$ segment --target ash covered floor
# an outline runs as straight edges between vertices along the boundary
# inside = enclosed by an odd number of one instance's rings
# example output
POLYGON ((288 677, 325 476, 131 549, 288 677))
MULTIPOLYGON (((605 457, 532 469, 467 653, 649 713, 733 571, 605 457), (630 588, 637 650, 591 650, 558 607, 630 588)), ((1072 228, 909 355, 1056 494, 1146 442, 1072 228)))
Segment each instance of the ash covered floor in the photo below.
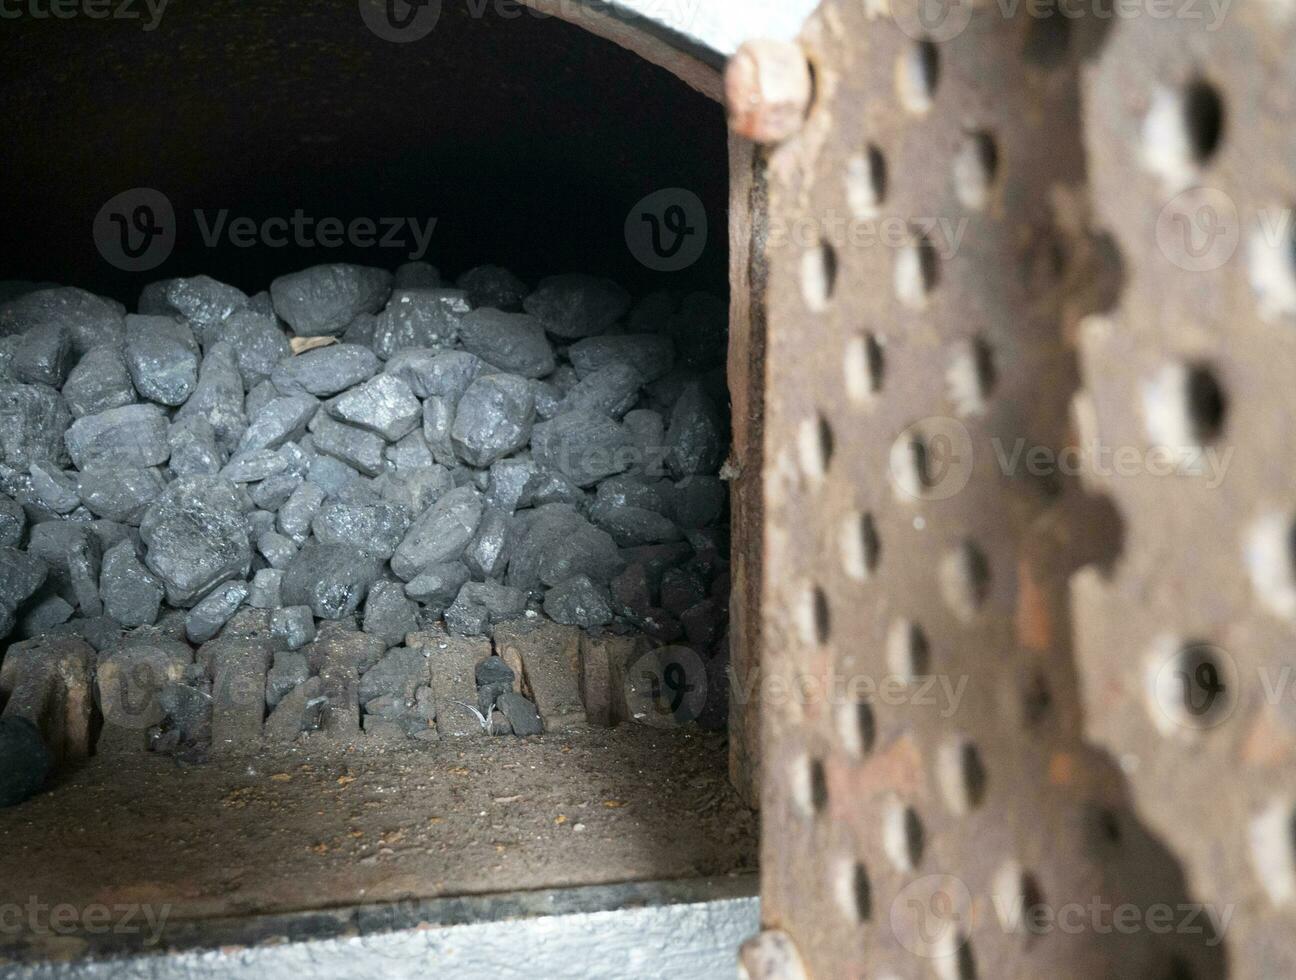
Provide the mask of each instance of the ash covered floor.
MULTIPOLYGON (((627 725, 521 739, 462 739, 423 744, 360 741, 345 751, 315 736, 259 755, 184 768, 165 756, 100 757, 64 775, 23 807, 0 810, 0 904, 38 902, 86 907, 140 904, 167 911, 167 922, 308 910, 391 901, 558 887, 735 874, 756 868, 756 816, 741 804, 727 781, 726 737, 687 730, 661 731, 627 725)), ((37 921, 21 939, 6 934, 4 944, 59 959, 85 953, 80 938, 50 935, 37 921)))

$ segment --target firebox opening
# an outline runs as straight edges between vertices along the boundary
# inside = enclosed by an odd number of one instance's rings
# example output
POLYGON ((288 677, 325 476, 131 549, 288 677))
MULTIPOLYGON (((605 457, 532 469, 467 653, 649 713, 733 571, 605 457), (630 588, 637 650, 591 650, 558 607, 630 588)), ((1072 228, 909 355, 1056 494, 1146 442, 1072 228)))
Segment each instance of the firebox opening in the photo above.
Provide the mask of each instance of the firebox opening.
POLYGON ((32 961, 165 946, 170 935, 201 946, 206 925, 258 916, 477 893, 734 874, 754 869, 754 819, 728 782, 728 437, 729 152, 723 109, 664 70, 573 25, 512 3, 411 5, 415 25, 373 20, 383 5, 222 2, 139 8, 139 17, 22 17, 5 23, 3 73, 9 119, 0 282, 0 626, 0 756, 51 770, 27 800, 16 761, 1 779, 0 901, 92 908, 114 894, 166 910, 156 936, 71 930, 85 945, 51 945, 40 922, 0 936, 0 956, 32 961))

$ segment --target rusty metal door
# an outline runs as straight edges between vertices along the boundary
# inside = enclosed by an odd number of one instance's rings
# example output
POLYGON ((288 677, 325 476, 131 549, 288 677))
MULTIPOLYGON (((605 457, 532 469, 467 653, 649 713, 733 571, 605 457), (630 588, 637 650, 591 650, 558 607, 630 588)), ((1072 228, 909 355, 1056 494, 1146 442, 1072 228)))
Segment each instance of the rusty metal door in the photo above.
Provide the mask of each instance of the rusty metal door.
POLYGON ((1288 690, 1296 615, 1296 384, 1296 255, 1292 230, 1296 3, 1145 0, 825 0, 796 45, 749 45, 732 62, 727 86, 734 129, 762 141, 757 174, 769 202, 755 242, 767 262, 761 670, 764 933, 743 949, 750 977, 1125 978, 1296 977, 1296 768, 1296 693, 1288 690))

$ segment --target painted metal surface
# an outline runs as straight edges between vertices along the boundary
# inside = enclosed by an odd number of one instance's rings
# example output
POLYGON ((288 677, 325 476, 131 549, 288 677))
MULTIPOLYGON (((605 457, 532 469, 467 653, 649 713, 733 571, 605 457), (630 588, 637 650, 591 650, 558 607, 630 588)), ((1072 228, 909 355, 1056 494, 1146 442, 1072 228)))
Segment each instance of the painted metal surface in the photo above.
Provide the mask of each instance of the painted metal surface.
POLYGON ((17 980, 120 978, 190 978, 206 980, 258 980, 263 977, 306 976, 323 978, 374 977, 417 980, 430 976, 514 978, 561 977, 582 980, 615 975, 664 980, 733 976, 737 946, 757 929, 759 917, 754 878, 741 878, 598 887, 431 901, 255 919, 242 919, 168 927, 163 940, 170 952, 120 952, 70 963, 0 966, 0 975, 17 980))

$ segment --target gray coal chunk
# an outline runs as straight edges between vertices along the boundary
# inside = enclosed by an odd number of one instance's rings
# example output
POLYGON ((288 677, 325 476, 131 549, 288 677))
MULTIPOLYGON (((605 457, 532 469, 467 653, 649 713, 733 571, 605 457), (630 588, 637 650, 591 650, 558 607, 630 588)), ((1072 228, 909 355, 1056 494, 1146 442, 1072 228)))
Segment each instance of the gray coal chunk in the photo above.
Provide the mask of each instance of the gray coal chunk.
POLYGON ((331 415, 340 421, 375 432, 388 442, 395 442, 410 432, 420 423, 422 407, 406 382, 390 374, 381 374, 332 399, 326 406, 331 415))
POLYGON ((691 293, 684 298, 681 309, 667 317, 665 332, 673 338, 681 362, 696 370, 700 370, 722 365, 727 357, 729 308, 725 301, 709 293, 691 293))
POLYGON ((24 802, 39 792, 53 769, 54 761, 37 728, 28 718, 17 716, 0 717, 0 808, 15 806, 24 802))
POLYGON ((383 471, 385 443, 381 437, 372 432, 339 422, 324 412, 318 412, 309 425, 315 451, 333 457, 369 476, 375 476, 383 471))
POLYGON ((48 322, 39 325, 24 333, 16 344, 11 369, 18 381, 33 384, 45 384, 57 387, 62 384, 72 364, 72 341, 68 329, 61 323, 48 322))
POLYGON ((523 457, 497 460, 490 466, 486 499, 487 506, 510 514, 517 509, 529 482, 538 470, 532 459, 523 457))
POLYGON ((250 389, 268 379, 279 362, 292 353, 287 338, 273 313, 268 314, 248 308, 232 314, 212 332, 214 339, 228 341, 234 346, 240 371, 243 377, 245 388, 250 389))
POLYGON ((386 308, 378 316, 374 331, 373 350, 384 360, 400 351, 413 348, 450 347, 457 341, 460 322, 470 309, 465 293, 459 290, 441 289, 413 289, 394 292, 386 308))
POLYGON ((623 427, 605 415, 583 412, 570 412, 534 426, 532 440, 532 454, 540 465, 561 472, 579 486, 590 487, 607 477, 626 471, 634 462, 633 448, 623 427))
POLYGON ((693 382, 685 388, 673 407, 667 438, 667 461, 673 473, 680 477, 698 474, 715 474, 719 469, 727 453, 728 443, 724 418, 698 382, 693 382))
POLYGON ((468 301, 473 308, 488 307, 505 311, 521 310, 522 303, 530 291, 523 281, 507 269, 492 265, 482 265, 469 270, 461 275, 455 285, 467 293, 468 301))
POLYGON ((124 308, 121 304, 74 287, 54 287, 32 291, 0 304, 0 336, 18 335, 51 324, 65 327, 71 337, 74 351, 78 356, 99 346, 120 347, 124 334, 124 308))
POLYGON ((61 596, 48 591, 39 595, 20 612, 17 625, 17 633, 25 639, 43 635, 69 621, 75 613, 75 607, 69 603, 61 596))
POLYGON ((287 502, 278 511, 278 527, 283 534, 299 545, 305 542, 310 533, 311 525, 326 496, 325 491, 314 483, 306 482, 297 488, 287 502))
POLYGON ((525 446, 529 440, 534 419, 534 399, 530 386, 521 378, 510 375, 488 375, 474 382, 459 401, 451 431, 451 442, 457 455, 472 466, 484 468, 525 446))
POLYGON ((405 593, 409 598, 427 606, 438 615, 454 601, 462 587, 471 580, 471 574, 466 565, 461 562, 448 562, 427 567, 405 586, 405 593))
POLYGON ((272 512, 260 510, 253 510, 247 514, 246 521, 250 540, 255 541, 263 534, 274 530, 276 515, 272 512))
POLYGON ((282 590, 284 606, 309 605, 317 618, 337 620, 353 615, 364 601, 371 587, 379 580, 382 570, 382 559, 367 552, 359 552, 345 545, 328 545, 308 540, 284 574, 282 590))
POLYGON ((437 268, 429 263, 422 261, 411 261, 401 265, 395 270, 393 289, 429 289, 440 288, 443 283, 441 275, 437 268))
POLYGON ((49 572, 48 564, 40 558, 11 547, 0 547, 0 605, 13 610, 32 597, 45 582, 49 572))
POLYGON ((223 465, 224 455, 217 443, 215 431, 208 420, 200 415, 192 415, 173 422, 169 428, 167 437, 170 450, 169 469, 175 477, 218 474, 223 465))
POLYGON ((277 315, 288 324, 297 336, 335 336, 341 334, 359 313, 375 313, 382 308, 391 292, 392 278, 391 273, 381 269, 341 263, 317 266, 272 280, 270 292, 277 315))
POLYGON ((618 545, 624 547, 673 541, 679 540, 682 536, 681 530, 672 520, 653 510, 630 506, 618 506, 597 500, 590 509, 590 518, 594 524, 611 534, 618 545))
POLYGON ((423 402, 423 434, 435 461, 439 464, 453 467, 458 462, 451 439, 451 434, 455 417, 456 400, 440 396, 428 396, 423 402))
POLYGON ((249 591, 248 603, 253 609, 274 610, 282 607, 282 591, 285 569, 264 568, 257 571, 253 577, 249 591))
POLYGON ((659 412, 646 409, 636 409, 627 413, 622 421, 626 432, 634 448, 637 462, 631 471, 655 477, 664 476, 667 471, 666 460, 665 421, 659 412))
POLYGON ((365 479, 356 469, 339 459, 327 455, 319 454, 311 462, 307 477, 307 481, 321 488, 327 497, 335 496, 365 479))
POLYGON ((693 475, 685 478, 674 485, 671 495, 671 505, 673 516, 681 528, 696 529, 712 526, 721 520, 728 497, 728 487, 719 477, 708 475, 693 475))
POLYGON ((520 503, 521 507, 540 507, 545 505, 558 503, 567 504, 583 512, 587 505, 587 494, 569 478, 562 473, 546 468, 539 468, 526 486, 520 503))
POLYGON ((292 606, 272 610, 271 616, 271 636, 292 651, 298 650, 315 639, 316 632, 313 612, 309 606, 292 606))
POLYGON ((462 348, 501 370, 527 378, 543 378, 555 369, 556 363, 554 351, 539 320, 527 314, 506 313, 496 309, 484 308, 475 310, 464 317, 459 329, 462 348))
POLYGON ((385 457, 396 469, 398 473, 406 473, 436 465, 430 448, 421 430, 417 429, 403 437, 385 450, 385 457))
POLYGON ((274 708, 290 692, 308 680, 310 676, 308 661, 305 655, 291 650, 276 652, 273 665, 267 673, 265 698, 268 708, 274 708))
POLYGON ((544 601, 544 612, 557 623, 589 629, 610 624, 613 619, 613 611, 607 587, 597 585, 585 575, 577 575, 560 583, 546 593, 544 601))
POLYGON ((631 302, 628 292, 612 281, 582 274, 570 274, 543 279, 537 289, 524 299, 523 306, 526 312, 538 318, 546 330, 555 336, 566 339, 578 339, 602 334, 629 310, 631 302))
POLYGON ((544 727, 535 704, 522 695, 509 690, 499 697, 497 703, 499 710, 504 716, 514 735, 521 737, 540 735, 544 733, 544 727))
POLYGON ((238 368, 236 351, 228 341, 220 341, 208 348, 200 367, 198 383, 193 393, 177 413, 177 419, 195 415, 205 416, 211 424, 219 445, 230 451, 237 445, 247 425, 247 419, 243 409, 244 393, 242 378, 238 368))
POLYGON ((359 686, 359 699, 363 704, 385 696, 397 698, 405 702, 412 702, 418 688, 427 684, 429 673, 428 660, 421 649, 399 647, 390 651, 362 675, 359 686))
POLYGON ((444 618, 446 626, 450 631, 465 636, 484 635, 489 632, 489 627, 520 616, 526 609, 526 593, 519 589, 492 582, 469 582, 462 587, 453 604, 445 611, 444 618))
POLYGON ((230 579, 246 579, 250 570, 252 554, 244 515, 250 508, 250 499, 232 484, 217 477, 190 476, 176 479, 147 510, 140 525, 141 538, 147 547, 145 561, 149 569, 162 580, 166 588, 168 602, 175 607, 187 608, 216 586, 230 579))
POLYGON ((298 552, 298 546, 289 538, 272 530, 261 533, 257 538, 257 549, 273 569, 284 569, 288 567, 298 552))
POLYGON ((666 568, 662 575, 659 589, 660 593, 660 603, 663 608, 677 617, 704 600, 707 596, 707 586, 700 576, 690 569, 683 567, 666 568))
POLYGON ((612 537, 604 531, 582 520, 580 524, 575 525, 571 534, 556 542, 539 557, 539 577, 544 584, 552 587, 575 575, 585 575, 600 584, 607 584, 623 569, 626 563, 612 537))
POLYGON ((247 418, 252 419, 267 405, 276 398, 281 397, 281 393, 270 381, 266 380, 250 388, 245 397, 244 410, 247 418))
POLYGON ((28 470, 31 482, 32 491, 39 502, 55 514, 66 515, 82 503, 75 476, 69 474, 47 462, 38 461, 32 463, 28 470))
POLYGON ((476 534, 465 550, 463 561, 476 579, 501 579, 505 573, 510 555, 512 535, 509 513, 488 507, 484 512, 476 534))
POLYGON ((473 673, 478 692, 478 708, 484 715, 488 716, 499 696, 512 690, 516 677, 515 673, 498 655, 491 655, 477 664, 473 673))
POLYGON ((726 613, 724 604, 714 599, 707 599, 679 614, 679 618, 689 644, 697 649, 710 649, 719 638, 725 622, 726 613))
POLYGON ((263 449, 276 449, 287 441, 300 439, 318 409, 320 402, 313 395, 302 394, 277 397, 266 404, 252 417, 238 444, 236 452, 242 453, 263 449))
POLYGON ((566 394, 559 388, 551 383, 544 381, 533 380, 531 384, 536 404, 536 413, 538 417, 544 420, 550 419, 563 411, 563 402, 566 394))
POLYGON ((430 349, 408 349, 393 355, 385 364, 385 373, 393 375, 406 382, 417 397, 441 396, 457 402, 469 385, 487 370, 486 364, 478 357, 464 351, 442 351, 430 349))
POLYGON ((638 400, 643 380, 637 369, 627 364, 612 363, 585 376, 566 396, 555 414, 573 411, 583 411, 605 415, 618 420, 633 408, 638 400))
POLYGON ((410 525, 410 514, 403 507, 387 503, 357 504, 334 501, 324 504, 312 522, 312 529, 316 539, 325 544, 344 545, 389 559, 403 539, 410 525))
POLYGON ((667 517, 673 514, 674 488, 670 481, 643 477, 635 474, 625 474, 610 478, 599 485, 596 494, 596 504, 606 508, 623 508, 627 507, 646 509, 667 517))
POLYGON ((281 474, 287 467, 287 461, 273 450, 262 449, 235 455, 221 471, 221 477, 233 483, 240 484, 254 483, 272 475, 281 474))
POLYGON ((403 586, 397 583, 385 581, 376 583, 370 590, 364 606, 362 631, 380 638, 389 646, 394 646, 402 642, 407 635, 417 630, 418 605, 406 597, 403 586))
POLYGON ((79 483, 80 499, 91 513, 99 518, 127 525, 138 526, 148 508, 165 489, 166 483, 157 468, 121 466, 99 468, 81 475, 79 483))
POLYGON ((282 505, 288 501, 303 481, 302 476, 292 473, 286 472, 269 477, 251 489, 253 502, 259 509, 276 513, 282 505))
POLYGON ((197 385, 200 358, 198 344, 189 325, 169 317, 127 315, 126 320, 126 339, 123 352, 134 387, 143 397, 167 406, 179 406, 187 400, 197 385))
POLYGON ((449 491, 413 522, 391 559, 392 571, 404 581, 409 582, 425 569, 431 566, 459 560, 475 534, 482 516, 484 505, 482 495, 474 487, 466 486, 449 491))
POLYGON ((271 382, 284 394, 310 394, 322 398, 332 396, 368 379, 378 372, 380 361, 368 347, 350 344, 335 344, 306 351, 282 360, 271 374, 271 382))
POLYGON ((179 315, 189 322, 205 348, 209 342, 209 334, 232 314, 247 307, 250 301, 247 295, 237 288, 204 275, 168 280, 164 288, 164 307, 146 309, 141 296, 140 314, 179 315))
POLYGON ((165 463, 169 457, 168 422, 163 410, 155 405, 138 404, 126 406, 83 417, 73 422, 66 432, 66 446, 74 465, 84 473, 97 468, 126 466, 149 467, 165 463))
POLYGON ((615 609, 623 615, 643 618, 653 606, 653 598, 643 563, 634 562, 628 565, 624 571, 613 579, 609 586, 615 609))
POLYGON ((585 574, 601 584, 608 583, 625 565, 611 536, 592 525, 568 504, 550 504, 535 508, 528 524, 519 533, 510 558, 506 581, 509 585, 528 590, 536 590, 541 584, 554 585, 577 574, 585 574))
POLYGON ((402 507, 411 514, 421 514, 454 486, 449 471, 444 467, 436 464, 385 476, 380 496, 384 501, 402 507))
POLYGON ((27 527, 27 517, 22 505, 7 495, 0 494, 0 546, 7 547, 16 547, 21 544, 27 527))
POLYGON ((187 614, 185 620, 186 635, 190 642, 200 644, 215 637, 249 596, 248 586, 241 582, 229 582, 220 586, 195 605, 187 614))
POLYGON ((367 347, 372 347, 374 333, 377 323, 377 318, 374 314, 362 313, 355 317, 340 336, 341 343, 361 345, 367 347))
POLYGON ((637 370, 645 383, 654 381, 670 372, 674 364, 674 347, 671 338, 656 334, 615 334, 607 336, 588 338, 572 345, 568 352, 572 364, 580 377, 584 378, 612 364, 631 365, 637 370))
POLYGON ((78 637, 83 640, 99 652, 109 649, 121 642, 124 632, 120 623, 108 616, 89 617, 76 617, 55 627, 50 631, 53 635, 78 637))
POLYGON ((69 459, 64 437, 73 419, 61 395, 54 388, 44 385, 0 384, 0 459, 5 465, 24 470, 34 461, 47 461, 59 466, 66 464, 69 459))
POLYGON ((638 563, 643 566, 650 588, 654 595, 658 594, 662 577, 665 570, 682 564, 693 557, 694 551, 689 544, 682 542, 673 542, 664 544, 640 546, 623 550, 622 555, 628 563, 638 563))
POLYGON ((99 585, 101 597, 106 614, 126 628, 133 628, 151 625, 156 622, 164 594, 164 588, 160 580, 149 571, 139 559, 134 544, 128 540, 123 540, 107 551, 102 560, 99 585))
POLYGON ((62 387, 62 394, 73 416, 78 418, 134 403, 138 398, 123 354, 119 349, 111 347, 96 347, 85 354, 71 371, 62 387))

